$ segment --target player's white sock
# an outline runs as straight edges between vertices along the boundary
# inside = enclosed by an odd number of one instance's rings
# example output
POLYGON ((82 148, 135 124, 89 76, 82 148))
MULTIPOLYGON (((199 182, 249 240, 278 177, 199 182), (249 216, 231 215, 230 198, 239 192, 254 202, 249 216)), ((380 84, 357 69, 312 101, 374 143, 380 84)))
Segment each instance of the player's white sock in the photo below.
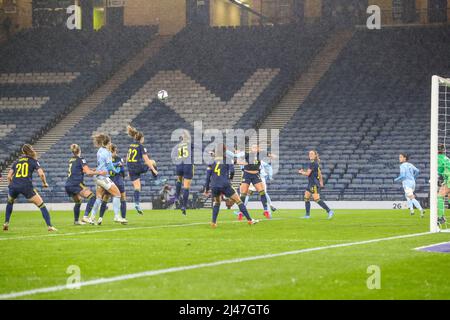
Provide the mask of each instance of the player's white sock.
POLYGON ((244 202, 244 204, 246 207, 249 201, 249 195, 247 195, 244 202))
POLYGON ((94 219, 101 205, 102 201, 102 200, 97 198, 92 209, 91 214, 91 219, 94 219))
POLYGON ((413 205, 421 211, 423 211, 423 210, 422 206, 421 206, 419 201, 416 199, 412 199, 411 201, 413 205))
POLYGON ((408 199, 407 202, 408 207, 410 210, 410 212, 414 212, 414 210, 413 201, 410 199, 408 199))
POLYGON ((120 212, 121 203, 120 199, 122 199, 119 197, 113 197, 113 208, 114 214, 116 219, 119 219, 121 217, 120 212))
POLYGON ((267 203, 270 209, 270 206, 272 206, 271 198, 270 197, 268 193, 267 194, 267 189, 265 195, 266 195, 267 203))

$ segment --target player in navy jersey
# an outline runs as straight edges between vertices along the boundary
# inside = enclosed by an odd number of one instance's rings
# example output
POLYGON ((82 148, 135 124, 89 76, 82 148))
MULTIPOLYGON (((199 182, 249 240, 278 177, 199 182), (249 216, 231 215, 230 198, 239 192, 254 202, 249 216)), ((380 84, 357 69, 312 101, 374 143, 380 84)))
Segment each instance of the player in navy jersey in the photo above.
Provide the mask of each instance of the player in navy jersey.
POLYGON ((156 167, 156 163, 154 160, 150 159, 147 150, 143 145, 145 139, 143 133, 138 131, 137 129, 129 125, 127 128, 128 135, 135 141, 130 145, 127 158, 127 166, 129 173, 129 177, 132 182, 134 190, 134 196, 135 208, 140 215, 144 214, 143 213, 140 204, 141 180, 140 182, 141 175, 146 173, 150 169, 154 177, 156 178, 158 174, 156 167))
POLYGON ((250 225, 257 223, 258 221, 251 218, 245 206, 231 184, 234 174, 234 164, 227 164, 225 153, 225 148, 223 144, 218 144, 215 149, 214 156, 214 162, 208 166, 206 182, 204 188, 205 195, 207 195, 210 189, 214 201, 211 226, 216 229, 217 225, 217 218, 219 213, 222 195, 233 200, 238 206, 250 225))
POLYGON ((40 210, 48 228, 48 232, 57 231, 52 225, 50 215, 41 197, 33 186, 32 178, 35 170, 41 179, 44 188, 48 188, 45 174, 38 161, 37 160, 37 154, 31 145, 25 144, 22 148, 23 155, 16 161, 14 163, 8 173, 8 188, 9 190, 5 218, 5 222, 3 226, 4 231, 9 231, 10 220, 13 210, 13 205, 18 196, 22 194, 30 202, 36 205, 40 210))
POLYGON ((68 175, 65 186, 66 193, 74 202, 74 225, 83 225, 86 223, 79 220, 81 203, 83 198, 88 200, 85 212, 86 216, 90 214, 96 200, 95 196, 89 188, 84 183, 84 175, 94 175, 98 174, 102 175, 106 175, 106 172, 98 172, 89 168, 85 159, 81 157, 81 149, 78 144, 73 144, 69 147, 73 154, 73 156, 69 161, 68 175))
MULTIPOLYGON (((113 166, 120 169, 119 173, 115 173, 113 170, 109 172, 111 180, 115 183, 119 190, 121 194, 121 205, 120 209, 121 213, 121 218, 126 220, 126 212, 127 208, 126 199, 125 185, 124 181, 125 177, 124 162, 122 158, 118 154, 117 146, 114 144, 112 144, 111 147, 113 166)), ((110 196, 108 193, 103 196, 102 204, 100 208, 100 218, 103 218, 104 214, 105 213, 110 196)), ((115 222, 120 222, 120 218, 116 216, 114 219, 115 222)))
POLYGON ((188 131, 184 131, 182 139, 176 146, 173 150, 172 155, 172 159, 176 166, 176 174, 177 178, 176 185, 176 194, 175 192, 176 201, 180 203, 180 207, 183 215, 186 215, 186 211, 192 179, 194 174, 194 158, 193 160, 194 145, 191 141, 190 135, 188 131), (180 200, 181 191, 183 189, 182 197, 180 200))
MULTIPOLYGON (((259 193, 261 202, 263 206, 264 211, 264 215, 267 219, 271 219, 272 216, 269 210, 265 187, 260 175, 261 162, 260 155, 260 147, 257 145, 251 145, 249 152, 240 152, 235 154, 227 150, 227 155, 229 156, 238 158, 238 163, 243 165, 243 176, 240 188, 240 193, 241 201, 244 202, 249 192, 249 188, 251 184, 255 187, 256 191, 259 193)), ((243 219, 242 218, 241 211, 238 216, 239 220, 243 219)))
POLYGON ((310 201, 311 195, 316 203, 328 212, 328 219, 332 219, 335 213, 326 205, 324 201, 320 199, 320 189, 324 187, 323 180, 320 167, 320 160, 318 152, 312 149, 309 153, 310 164, 308 170, 301 169, 297 172, 302 175, 308 177, 308 185, 305 191, 304 198, 305 202, 306 214, 304 218, 310 218, 310 208, 311 206, 310 201))

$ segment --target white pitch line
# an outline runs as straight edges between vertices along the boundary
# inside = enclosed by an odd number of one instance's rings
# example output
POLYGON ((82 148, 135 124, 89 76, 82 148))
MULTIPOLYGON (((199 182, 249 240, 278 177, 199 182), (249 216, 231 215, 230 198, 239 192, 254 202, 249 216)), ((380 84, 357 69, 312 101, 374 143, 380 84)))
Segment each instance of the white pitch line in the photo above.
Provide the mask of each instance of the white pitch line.
POLYGON ((429 245, 415 248, 412 250, 420 250, 425 249, 436 246, 450 243, 449 241, 445 241, 447 242, 443 242, 429 245))
MULTIPOLYGON (((185 227, 201 225, 206 225, 210 223, 199 222, 197 223, 182 224, 166 225, 162 225, 142 227, 123 228, 119 228, 103 230, 85 231, 81 232, 61 233, 57 233, 36 235, 15 237, 7 238, 0 238, 0 241, 15 240, 19 240, 39 238, 46 238, 64 236, 70 236, 88 234, 105 233, 109 232, 124 231, 129 231, 142 230, 164 228, 170 228, 185 227)), ((244 223, 241 221, 224 221, 219 224, 234 223, 244 223)), ((284 218, 275 218, 268 220, 262 220, 259 222, 265 221, 284 220, 284 218)), ((86 226, 87 228, 90 226, 86 226)))
MULTIPOLYGON (((429 232, 424 233, 410 234, 362 241, 356 242, 317 247, 303 249, 272 254, 268 254, 250 257, 223 260, 209 263, 204 263, 187 266, 175 267, 165 269, 155 270, 106 278, 102 278, 81 282, 76 284, 78 288, 122 281, 140 278, 148 277, 177 272, 213 267, 230 264, 273 258, 310 252, 319 251, 330 249, 346 247, 369 244, 386 241, 409 238, 432 234, 429 232)), ((8 293, 8 294, 0 294, 0 300, 11 299, 38 294, 55 292, 73 289, 73 284, 71 285, 61 285, 24 291, 8 293)))

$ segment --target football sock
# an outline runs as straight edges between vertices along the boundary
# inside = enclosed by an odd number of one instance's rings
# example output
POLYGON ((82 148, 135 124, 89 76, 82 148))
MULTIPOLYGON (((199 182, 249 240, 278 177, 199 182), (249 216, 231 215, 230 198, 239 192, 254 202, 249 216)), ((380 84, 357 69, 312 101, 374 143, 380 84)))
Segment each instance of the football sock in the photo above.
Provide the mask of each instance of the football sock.
POLYGON ((5 223, 9 223, 10 221, 11 216, 13 211, 13 202, 9 202, 9 200, 6 207, 5 219, 5 223))
POLYGON ((183 207, 186 208, 187 208, 188 201, 189 197, 189 194, 190 190, 188 189, 183 189, 183 207))
POLYGON ((325 210, 328 212, 330 212, 331 211, 329 207, 327 206, 323 200, 319 200, 318 199, 317 204, 320 206, 325 210))
POLYGON ((245 203, 245 198, 247 197, 247 193, 241 193, 240 197, 241 201, 241 202, 245 203))
POLYGON ((271 199, 268 193, 267 192, 266 190, 265 194, 267 201, 268 204, 271 205, 272 205, 271 199))
POLYGON ((445 204, 444 197, 440 195, 438 195, 438 217, 440 218, 444 216, 445 210, 445 204))
POLYGON ((101 199, 96 199, 92 209, 91 211, 91 215, 92 219, 94 219, 101 205, 102 201, 101 199))
POLYGON ((212 221, 214 223, 216 223, 220 208, 220 204, 214 204, 213 208, 212 221))
POLYGON ((410 211, 413 212, 414 212, 414 208, 413 203, 411 199, 408 199, 407 201, 407 205, 410 211))
POLYGON ((134 190, 134 199, 135 205, 139 205, 140 203, 140 190, 134 190))
POLYGON ((265 191, 261 191, 260 193, 259 191, 261 202, 265 211, 268 211, 267 199, 265 191))
POLYGON ((52 226, 51 223, 50 215, 44 203, 43 203, 39 206, 38 206, 46 223, 48 227, 50 227, 52 226))
POLYGON ((89 201, 88 201, 85 212, 84 216, 86 217, 89 216, 90 213, 96 201, 96 199, 94 195, 92 193, 88 198, 89 201))
POLYGON ((121 200, 120 196, 118 197, 113 197, 113 207, 115 218, 119 218, 121 214, 121 210, 120 212, 121 206, 121 200))
POLYGON ((77 202, 76 202, 74 206, 74 221, 77 222, 79 221, 80 211, 81 205, 81 201, 77 202))
POLYGON ((244 203, 246 207, 247 206, 249 201, 250 197, 249 195, 246 195, 244 203))
POLYGON ((127 205, 126 200, 122 200, 121 203, 121 215, 124 220, 126 217, 127 209, 127 205))
POLYGON ((421 206, 419 201, 417 199, 413 199, 411 200, 414 206, 421 211, 423 211, 423 210, 422 206, 421 206))
POLYGON ((238 205, 240 212, 242 212, 244 216, 245 216, 248 221, 251 221, 252 220, 249 214, 245 205, 242 202, 238 204, 238 205))
POLYGON ((305 204, 306 214, 308 217, 310 214, 311 205, 310 200, 305 200, 305 204))
POLYGON ((182 187, 182 182, 178 180, 176 182, 176 191, 175 195, 177 200, 181 199, 180 198, 181 191, 182 187))
POLYGON ((102 202, 100 207, 100 211, 99 214, 100 218, 103 218, 104 215, 106 210, 107 204, 107 202, 103 201, 102 202))

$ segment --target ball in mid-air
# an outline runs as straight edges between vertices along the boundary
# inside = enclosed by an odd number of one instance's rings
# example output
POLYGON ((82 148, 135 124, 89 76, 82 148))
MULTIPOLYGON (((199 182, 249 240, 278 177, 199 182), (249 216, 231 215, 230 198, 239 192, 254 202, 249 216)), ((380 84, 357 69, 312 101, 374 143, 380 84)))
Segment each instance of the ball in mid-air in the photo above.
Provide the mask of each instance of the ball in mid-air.
POLYGON ((166 90, 160 90, 157 95, 158 99, 162 101, 163 101, 167 100, 168 96, 168 94, 166 90))

